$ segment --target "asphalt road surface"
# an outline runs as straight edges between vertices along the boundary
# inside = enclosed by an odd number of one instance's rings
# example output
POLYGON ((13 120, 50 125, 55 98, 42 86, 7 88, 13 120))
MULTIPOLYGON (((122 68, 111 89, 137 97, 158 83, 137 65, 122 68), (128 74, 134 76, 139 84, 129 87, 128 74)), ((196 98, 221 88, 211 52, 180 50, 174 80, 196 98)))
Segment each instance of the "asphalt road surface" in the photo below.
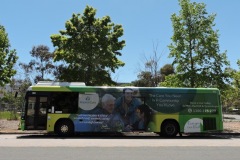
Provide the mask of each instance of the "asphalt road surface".
POLYGON ((224 160, 228 159, 233 160, 240 160, 240 137, 238 134, 232 135, 208 136, 190 136, 179 137, 172 139, 165 139, 160 137, 149 135, 139 136, 116 136, 112 137, 108 136, 78 136, 70 138, 66 138, 53 136, 39 135, 28 135, 2 134, 0 137, 0 160, 45 160, 87 160, 87 159, 94 160, 118 160, 122 159, 141 160, 154 160, 158 159, 165 160, 186 160, 190 159, 199 160, 224 160))
POLYGON ((158 159, 165 160, 229 160, 239 160, 239 147, 113 147, 115 148, 107 147, 100 148, 98 147, 51 147, 22 147, 24 148, 16 147, 5 147, 1 147, 0 154, 0 160, 27 160, 25 159, 34 160, 154 160, 158 159))

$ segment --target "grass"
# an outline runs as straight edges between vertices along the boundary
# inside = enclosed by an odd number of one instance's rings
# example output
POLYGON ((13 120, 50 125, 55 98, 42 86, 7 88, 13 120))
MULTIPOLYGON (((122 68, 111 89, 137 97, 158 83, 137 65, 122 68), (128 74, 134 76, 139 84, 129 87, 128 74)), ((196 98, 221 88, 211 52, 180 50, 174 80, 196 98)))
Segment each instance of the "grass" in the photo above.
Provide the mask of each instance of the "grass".
POLYGON ((20 119, 20 115, 21 114, 8 111, 2 111, 4 112, 0 112, 0 119, 15 120, 16 120, 20 119))

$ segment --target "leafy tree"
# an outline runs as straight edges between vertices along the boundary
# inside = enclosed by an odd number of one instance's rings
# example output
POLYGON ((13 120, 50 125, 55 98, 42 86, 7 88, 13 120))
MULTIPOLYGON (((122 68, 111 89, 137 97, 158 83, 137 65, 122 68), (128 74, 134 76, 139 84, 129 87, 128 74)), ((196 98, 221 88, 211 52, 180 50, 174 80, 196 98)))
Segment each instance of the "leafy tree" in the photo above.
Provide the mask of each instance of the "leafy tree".
POLYGON ((31 60, 28 64, 24 63, 20 63, 20 65, 24 70, 27 74, 31 74, 35 75, 34 80, 35 83, 42 80, 46 80, 46 75, 50 74, 54 72, 55 66, 53 63, 53 54, 49 51, 49 47, 48 47, 44 45, 37 45, 39 46, 34 46, 30 52, 31 56, 36 59, 31 60))
POLYGON ((15 75, 16 74, 16 70, 13 68, 18 58, 16 54, 16 50, 10 50, 10 44, 7 33, 6 32, 4 26, 1 26, 0 24, 0 86, 2 86, 5 84, 10 82, 11 81, 11 77, 15 75))
POLYGON ((25 96, 26 92, 29 87, 30 86, 32 85, 31 80, 28 78, 24 79, 14 79, 14 86, 15 88, 18 87, 17 93, 17 97, 15 98, 17 101, 18 105, 17 105, 19 108, 23 106, 25 101, 25 96))
MULTIPOLYGON (((232 78, 233 76, 232 87, 232 91, 235 96, 231 96, 235 98, 236 99, 232 102, 234 102, 234 106, 239 109, 240 109, 240 71, 238 70, 239 71, 234 71, 233 74, 232 78)), ((239 59, 237 63, 239 67, 240 70, 240 61, 239 59)))
POLYGON ((171 74, 167 76, 166 76, 164 81, 162 82, 160 82, 160 86, 165 87, 183 87, 183 83, 178 77, 176 74, 171 74))
POLYGON ((162 77, 162 81, 164 81, 166 76, 170 75, 175 73, 174 68, 171 64, 167 64, 163 66, 160 70, 161 75, 162 77))
POLYGON ((143 71, 137 76, 138 78, 138 80, 132 82, 132 83, 134 86, 145 87, 149 87, 153 86, 152 80, 152 76, 151 72, 147 71, 143 71))
POLYGON ((223 107, 224 111, 228 111, 231 108, 240 108, 240 83, 239 85, 240 79, 240 71, 232 70, 234 69, 229 68, 226 72, 228 72, 231 76, 232 80, 231 81, 221 93, 222 103, 223 101, 223 107))
POLYGON ((120 51, 124 46, 126 41, 118 39, 123 35, 123 29, 121 25, 116 25, 112 23, 110 17, 106 16, 102 18, 95 18, 96 13, 96 9, 89 6, 87 6, 82 14, 73 14, 71 19, 65 23, 66 30, 61 30, 59 34, 51 35, 52 43, 56 47, 54 61, 62 61, 63 63, 58 69, 57 75, 56 75, 58 79, 66 81, 82 81, 89 85, 115 84, 115 82, 111 79, 110 74, 111 72, 115 72, 115 69, 125 65, 116 57, 121 55, 120 51))
POLYGON ((1 91, 4 95, 2 99, 0 100, 4 103, 7 104, 8 108, 5 109, 8 109, 10 111, 13 116, 15 116, 16 112, 17 111, 21 110, 25 100, 25 96, 27 88, 31 85, 30 79, 24 79, 24 80, 12 78, 11 82, 9 83, 10 85, 10 89, 9 91, 3 90, 1 91))
MULTIPOLYGON (((172 65, 170 64, 166 64, 156 72, 154 72, 155 73, 154 75, 153 72, 146 70, 147 71, 141 71, 138 76, 138 80, 132 82, 133 85, 136 86, 153 87, 159 86, 159 83, 163 83, 161 82, 165 81, 165 77, 169 75, 174 74, 174 69, 172 65), (154 76, 155 75, 157 76, 154 76)), ((146 68, 148 68, 148 65, 152 63, 147 62, 145 65, 146 65, 146 68)), ((154 60, 153 58, 152 60, 154 60)))
MULTIPOLYGON (((236 87, 237 88, 240 90, 240 71, 237 71, 236 72, 234 75, 234 84, 236 87)), ((240 70, 240 61, 239 59, 237 63, 239 67, 239 70, 240 70)))
POLYGON ((190 3, 190 0, 178 0, 181 7, 179 14, 173 14, 171 18, 173 27, 173 31, 172 42, 169 46, 170 52, 169 56, 175 58, 173 63, 176 67, 177 78, 182 81, 184 86, 189 87, 216 87, 223 88, 229 75, 224 72, 224 67, 229 65, 226 55, 226 51, 223 53, 219 53, 219 49, 218 38, 219 37, 218 30, 213 30, 214 26, 215 14, 208 15, 206 8, 205 10, 206 5, 202 3, 195 3, 197 2, 190 3))
POLYGON ((159 85, 159 86, 170 87, 181 87, 182 85, 181 81, 180 81, 175 73, 175 71, 174 67, 170 64, 167 64, 163 66, 160 70, 161 76, 162 76, 162 80, 159 85))

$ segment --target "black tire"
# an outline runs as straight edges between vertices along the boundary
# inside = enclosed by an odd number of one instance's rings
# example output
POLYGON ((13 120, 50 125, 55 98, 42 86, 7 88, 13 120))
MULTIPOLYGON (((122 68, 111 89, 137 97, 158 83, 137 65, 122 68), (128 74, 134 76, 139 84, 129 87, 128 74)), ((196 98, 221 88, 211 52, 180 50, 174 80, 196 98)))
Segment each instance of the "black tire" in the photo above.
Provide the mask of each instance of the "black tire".
POLYGON ((74 127, 73 123, 69 120, 62 120, 60 121, 56 124, 55 131, 59 136, 72 136, 74 133, 74 127))
POLYGON ((168 137, 175 137, 179 132, 179 126, 177 122, 172 120, 168 120, 164 122, 161 127, 161 136, 168 137))

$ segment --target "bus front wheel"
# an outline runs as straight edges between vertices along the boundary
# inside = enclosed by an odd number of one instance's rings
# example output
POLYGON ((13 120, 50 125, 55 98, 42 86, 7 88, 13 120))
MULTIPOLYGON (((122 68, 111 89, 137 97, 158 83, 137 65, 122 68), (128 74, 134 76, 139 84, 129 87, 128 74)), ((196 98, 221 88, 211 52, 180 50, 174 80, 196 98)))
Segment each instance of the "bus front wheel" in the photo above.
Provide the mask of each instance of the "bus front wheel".
POLYGON ((57 122, 55 129, 56 133, 61 136, 69 136, 73 135, 74 131, 74 127, 73 123, 69 120, 59 120, 61 121, 57 122))
POLYGON ((163 123, 161 127, 161 136, 168 137, 175 137, 179 132, 179 126, 177 122, 173 120, 167 120, 164 122, 163 123))

